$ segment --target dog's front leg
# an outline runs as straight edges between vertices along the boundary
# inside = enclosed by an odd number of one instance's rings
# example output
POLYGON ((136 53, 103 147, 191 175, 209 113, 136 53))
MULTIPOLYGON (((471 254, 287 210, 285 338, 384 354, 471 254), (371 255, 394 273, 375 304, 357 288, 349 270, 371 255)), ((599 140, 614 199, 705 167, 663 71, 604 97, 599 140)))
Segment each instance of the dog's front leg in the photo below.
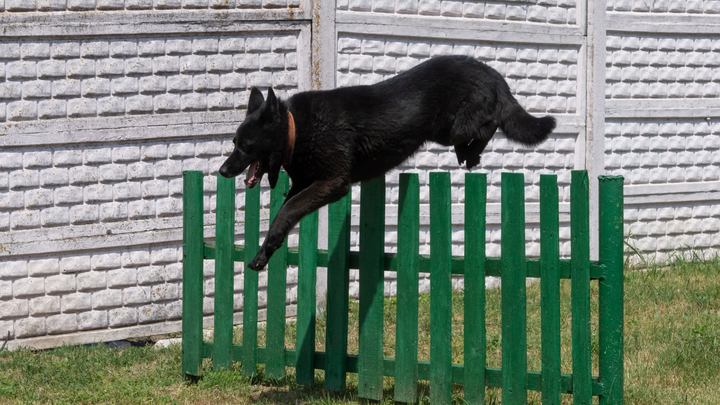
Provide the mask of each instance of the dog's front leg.
POLYGON ((350 183, 339 178, 327 181, 317 181, 285 201, 272 223, 265 239, 259 251, 248 266, 253 270, 260 271, 265 267, 273 253, 280 247, 290 231, 303 217, 330 203, 337 201, 349 192, 350 183))

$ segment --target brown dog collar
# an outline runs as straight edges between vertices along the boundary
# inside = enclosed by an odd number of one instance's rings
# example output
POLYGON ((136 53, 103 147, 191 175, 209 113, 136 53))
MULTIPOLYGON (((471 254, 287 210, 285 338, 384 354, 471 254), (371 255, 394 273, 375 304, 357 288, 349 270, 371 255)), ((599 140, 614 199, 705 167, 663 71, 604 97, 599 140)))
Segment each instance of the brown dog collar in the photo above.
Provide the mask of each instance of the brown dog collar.
POLYGON ((291 162, 292 156, 294 148, 295 138, 295 126, 294 119, 292 113, 288 110, 287 115, 288 113, 288 139, 283 162, 282 166, 287 167, 291 162))

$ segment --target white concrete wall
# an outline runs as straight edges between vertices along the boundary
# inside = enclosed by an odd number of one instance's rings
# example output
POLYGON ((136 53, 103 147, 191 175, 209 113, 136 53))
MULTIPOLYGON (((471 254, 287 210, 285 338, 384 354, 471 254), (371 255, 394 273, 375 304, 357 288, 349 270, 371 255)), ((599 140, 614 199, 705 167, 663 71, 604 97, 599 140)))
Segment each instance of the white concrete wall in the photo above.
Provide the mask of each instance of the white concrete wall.
POLYGON ((625 232, 630 244, 644 252, 649 260, 663 262, 679 251, 694 250, 707 256, 714 254, 720 246, 720 193, 720 158, 720 15, 720 2, 711 0, 699 1, 662 1, 648 2, 609 0, 607 6, 607 78, 605 92, 607 105, 605 155, 607 173, 624 175, 626 188, 625 232))
MULTIPOLYGON (((231 136, 244 116, 250 87, 275 88, 282 97, 310 87, 310 24, 307 1, 288 0, 266 1, 95 1, 0 1, 0 18, 6 30, 0 41, 0 285, 0 338, 11 337, 10 348, 23 344, 44 347, 180 331, 182 280, 182 170, 202 170, 205 174, 206 237, 214 237, 215 174, 231 147, 231 136)), ((213 311, 213 262, 206 262, 205 313, 213 311)), ((296 279, 290 273, 288 304, 294 303, 296 279)), ((242 295, 242 266, 237 266, 236 295, 242 295)), ((263 191, 263 205, 269 204, 269 188, 263 191)), ((244 206, 244 194, 238 193, 238 208, 244 206)))

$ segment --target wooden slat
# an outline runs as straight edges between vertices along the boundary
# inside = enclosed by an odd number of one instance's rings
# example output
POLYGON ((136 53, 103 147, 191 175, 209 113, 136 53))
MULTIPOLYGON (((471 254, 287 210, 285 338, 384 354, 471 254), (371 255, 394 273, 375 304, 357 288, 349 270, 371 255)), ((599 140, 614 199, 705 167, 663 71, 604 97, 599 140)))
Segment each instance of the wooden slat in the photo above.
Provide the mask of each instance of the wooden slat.
POLYGON ((590 273, 588 265, 589 261, 589 181, 587 171, 572 171, 571 176, 571 289, 573 365, 573 404, 578 405, 588 405, 592 404, 591 343, 590 316, 590 273))
POLYGON ((203 337, 202 333, 203 311, 203 173, 199 171, 184 171, 183 176, 183 266, 182 337, 182 369, 184 378, 201 375, 203 337))
POLYGON ((418 324, 418 296, 419 274, 418 270, 419 254, 419 180, 417 174, 402 173, 400 179, 398 218, 398 235, 397 304, 395 381, 394 399, 398 402, 413 403, 417 401, 418 324))
POLYGON ((377 400, 381 400, 383 392, 383 332, 384 280, 383 261, 385 213, 385 179, 381 177, 376 179, 364 182, 361 186, 360 231, 360 246, 359 271, 360 275, 359 330, 359 363, 358 376, 359 380, 358 395, 362 398, 377 400))
POLYGON ((242 374, 251 377, 257 374, 257 344, 258 302, 258 273, 247 266, 250 263, 259 249, 259 208, 260 186, 250 189, 246 189, 245 218, 245 259, 243 297, 243 345, 242 374))
POLYGON ((215 347, 213 361, 214 370, 228 369, 232 365, 231 352, 233 333, 233 317, 234 307, 233 303, 234 285, 234 263, 232 259, 232 252, 234 244, 235 186, 235 180, 226 178, 218 174, 217 179, 216 239, 215 276, 214 317, 214 337, 215 347))
POLYGON ((502 173, 501 196, 501 259, 502 263, 501 280, 502 288, 501 301, 502 321, 502 404, 507 405, 523 405, 527 402, 526 379, 527 369, 526 292, 524 184, 523 175, 518 173, 502 173))
POLYGON ((541 339, 542 361, 542 404, 560 405, 561 344, 560 339, 560 286, 559 263, 559 198, 557 182, 557 175, 540 175, 540 208, 541 250, 540 264, 541 270, 541 339))
POLYGON ((431 291, 430 302, 431 338, 430 359, 431 368, 430 383, 430 403, 435 404, 451 404, 451 371, 452 359, 451 355, 452 341, 452 298, 451 269, 452 243, 450 174, 446 172, 430 173, 430 234, 431 266, 432 270, 430 274, 431 291))
POLYGON ((329 287, 327 291, 327 304, 325 374, 325 388, 334 391, 344 391, 346 382, 346 369, 349 299, 349 260, 351 217, 351 192, 336 203, 330 205, 328 211, 328 253, 329 251, 327 282, 329 287))
POLYGON ((624 370, 623 359, 624 355, 623 336, 624 319, 623 284, 623 176, 599 176, 599 199, 600 203, 599 216, 599 245, 600 261, 605 267, 605 277, 599 282, 599 364, 600 380, 605 388, 605 392, 600 398, 600 405, 623 404, 624 370))
MULTIPOLYGON (((285 376, 284 352, 285 348, 286 303, 287 277, 287 239, 273 255, 269 261, 268 266, 267 307, 267 326, 266 345, 268 349, 268 356, 266 361, 265 376, 271 379, 279 379, 285 376)), ((278 181, 271 193, 270 220, 274 219, 283 203, 289 187, 289 180, 286 172, 281 172, 278 181)))
POLYGON ((313 358, 315 351, 316 299, 317 244, 318 240, 318 213, 317 211, 303 218, 300 223, 299 259, 298 278, 297 327, 296 342, 297 357, 296 370, 296 377, 299 384, 310 386, 314 384, 314 369, 313 358))
POLYGON ((483 404, 485 399, 486 332, 485 317, 485 276, 486 200, 487 181, 485 174, 469 173, 465 177, 465 247, 464 312, 464 399, 469 404, 483 404))
MULTIPOLYGON (((499 277, 501 273, 501 258, 488 257, 486 260, 486 276, 494 276, 499 277)), ((531 258, 525 260, 526 272, 526 277, 533 278, 540 278, 540 264, 538 258, 531 258)), ((383 260, 383 269, 387 271, 397 271, 397 259, 396 254, 390 253, 385 253, 383 260)), ((465 264, 465 259, 461 256, 452 256, 452 274, 456 275, 460 275, 464 274, 465 264)), ((603 276, 603 269, 595 260, 588 263, 591 279, 601 279, 603 276)), ((570 279, 570 259, 560 259, 559 263, 560 279, 570 279)), ((429 255, 420 255, 419 260, 419 273, 429 273, 431 270, 430 259, 429 255)), ((360 253, 352 250, 349 254, 350 269, 359 269, 360 253)), ((288 265, 297 265, 298 261, 298 255, 297 248, 292 248, 288 250, 288 265)), ((327 250, 318 250, 318 267, 326 266, 328 262, 328 254, 327 250)), ((211 248, 207 248, 209 256, 205 258, 212 259, 215 251, 211 248)), ((239 254, 237 248, 234 257, 239 254)))

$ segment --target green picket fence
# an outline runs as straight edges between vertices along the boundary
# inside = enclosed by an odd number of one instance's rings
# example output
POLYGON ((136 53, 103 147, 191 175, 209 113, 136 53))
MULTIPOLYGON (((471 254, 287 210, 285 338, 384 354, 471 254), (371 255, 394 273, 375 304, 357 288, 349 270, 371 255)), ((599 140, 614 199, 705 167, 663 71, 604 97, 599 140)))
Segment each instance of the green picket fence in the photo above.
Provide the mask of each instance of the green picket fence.
MULTIPOLYGON (((382 178, 361 184, 360 225, 360 251, 350 251, 350 195, 329 206, 328 250, 317 249, 318 213, 305 217, 300 224, 299 248, 288 249, 286 243, 274 254, 268 266, 266 347, 257 346, 258 300, 258 272, 244 272, 242 345, 232 343, 233 323, 234 261, 249 263, 259 248, 259 188, 246 190, 245 217, 245 245, 234 245, 235 180, 217 177, 216 243, 203 242, 203 172, 184 172, 183 319, 183 375, 200 377, 202 358, 211 358, 214 369, 226 369, 235 361, 242 362, 242 374, 255 376, 258 364, 264 364, 267 378, 282 378, 286 367, 294 367, 299 384, 313 384, 315 370, 325 370, 324 387, 337 391, 345 389, 346 373, 358 373, 359 397, 381 400, 384 376, 394 376, 394 399, 399 402, 416 403, 418 380, 430 381, 431 404, 450 404, 452 383, 464 385, 464 399, 471 404, 484 403, 485 386, 502 387, 502 404, 526 404, 528 390, 541 391, 543 404, 560 404, 561 394, 572 394, 574 404, 591 404, 597 395, 602 405, 623 403, 623 177, 599 176, 599 261, 589 260, 589 182, 586 170, 571 172, 571 259, 559 259, 559 218, 557 177, 543 174, 540 181, 541 256, 539 260, 525 258, 524 175, 503 172, 501 188, 501 258, 485 256, 486 178, 485 174, 465 174, 465 257, 452 256, 450 173, 430 173, 430 256, 419 255, 419 184, 417 174, 401 174, 398 214, 398 245, 396 254, 384 252, 385 182, 382 178), (502 277, 502 368, 486 368, 485 275, 502 277), (541 371, 527 371, 526 277, 541 278, 541 371), (464 274, 464 364, 451 364, 451 275, 464 274), (383 358, 383 325, 384 271, 397 271, 396 358, 383 358), (431 350, 429 363, 418 361, 418 285, 420 272, 431 273, 431 350), (572 375, 560 374, 560 279, 571 279, 572 337, 572 375), (360 269, 359 355, 347 355, 349 269, 360 269), (316 267, 328 267, 326 352, 315 351, 316 267), (285 349, 286 285, 288 265, 298 265, 297 341, 295 350, 285 349), (214 342, 203 342, 203 263, 205 259, 215 260, 214 342), (599 376, 592 376, 590 280, 599 281, 599 376)), ((283 175, 271 195, 271 219, 277 214, 288 188, 288 178, 283 175)))

